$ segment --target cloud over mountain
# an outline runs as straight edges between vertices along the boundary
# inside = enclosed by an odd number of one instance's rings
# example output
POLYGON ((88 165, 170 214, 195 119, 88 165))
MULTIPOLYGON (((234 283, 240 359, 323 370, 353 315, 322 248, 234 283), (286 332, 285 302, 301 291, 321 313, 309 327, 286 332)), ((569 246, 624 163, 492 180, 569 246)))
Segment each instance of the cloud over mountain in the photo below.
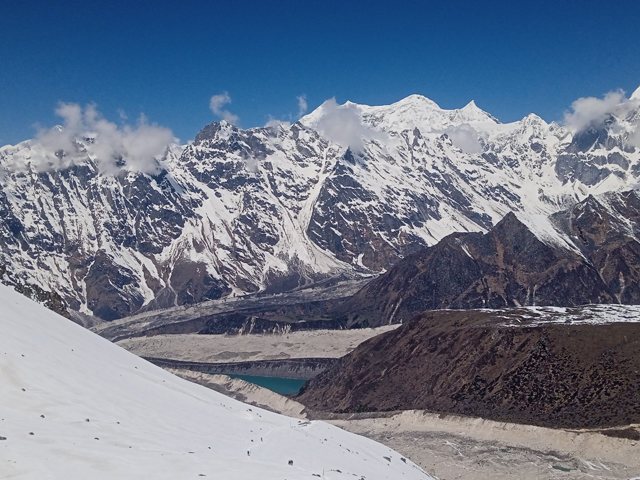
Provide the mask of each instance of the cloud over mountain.
POLYGON ((225 105, 232 103, 232 99, 226 91, 221 94, 213 95, 210 100, 210 109, 215 115, 228 122, 235 125, 239 122, 239 117, 227 110, 222 108, 225 105))
POLYGON ((477 132, 467 123, 457 126, 450 126, 443 131, 449 136, 454 146, 466 153, 471 154, 481 153, 482 149, 477 132))
POLYGON ((583 97, 574 101, 571 106, 572 112, 565 112, 564 119, 564 125, 574 132, 578 132, 590 127, 598 127, 611 115, 615 115, 618 117, 624 117, 632 110, 640 106, 640 99, 634 97, 626 98, 625 93, 621 90, 609 92, 601 99, 594 97, 583 97))
POLYGON ((47 129, 39 129, 36 139, 43 148, 33 152, 31 160, 38 171, 63 168, 78 163, 89 155, 105 173, 111 173, 122 168, 141 173, 155 173, 159 167, 157 158, 163 153, 168 144, 177 141, 170 129, 148 123, 147 117, 141 114, 135 127, 127 124, 120 126, 103 118, 94 104, 87 105, 84 109, 76 103, 60 103, 55 111, 56 115, 63 119, 63 125, 47 129))
POLYGON ((352 148, 357 151, 364 151, 364 139, 384 139, 384 134, 371 128, 363 123, 361 117, 358 112, 356 104, 347 103, 343 105, 338 105, 334 97, 322 103, 322 115, 315 126, 320 133, 330 140, 343 146, 352 148))
POLYGON ((298 117, 300 117, 306 113, 308 109, 307 99, 305 94, 296 97, 298 102, 298 117))

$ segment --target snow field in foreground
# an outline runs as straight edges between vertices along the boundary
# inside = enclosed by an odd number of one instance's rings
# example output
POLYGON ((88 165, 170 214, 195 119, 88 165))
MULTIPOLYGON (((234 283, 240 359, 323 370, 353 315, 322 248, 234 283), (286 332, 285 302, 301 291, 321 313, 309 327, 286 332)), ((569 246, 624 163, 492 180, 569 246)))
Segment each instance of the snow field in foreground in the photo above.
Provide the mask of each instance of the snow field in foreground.
POLYGON ((385 446, 321 422, 301 421, 252 407, 174 376, 38 305, 7 287, 0 287, 0 426, 0 478, 11 479, 185 479, 206 477, 220 479, 343 479, 419 479, 432 478, 411 462, 385 446))

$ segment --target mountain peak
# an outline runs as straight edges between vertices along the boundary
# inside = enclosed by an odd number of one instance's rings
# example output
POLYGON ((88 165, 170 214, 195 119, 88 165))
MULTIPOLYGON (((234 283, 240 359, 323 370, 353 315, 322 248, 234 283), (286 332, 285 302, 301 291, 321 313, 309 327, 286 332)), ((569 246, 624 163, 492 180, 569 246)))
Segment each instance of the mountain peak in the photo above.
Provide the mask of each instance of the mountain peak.
POLYGON ((523 118, 523 122, 530 123, 546 123, 542 118, 537 115, 533 113, 530 113, 523 118))
POLYGON ((462 109, 457 110, 462 113, 464 117, 470 121, 479 121, 483 122, 489 120, 499 125, 499 120, 487 112, 486 112, 477 106, 474 100, 472 100, 466 105, 462 109))
POLYGON ((640 87, 638 87, 632 94, 630 98, 632 100, 640 100, 640 87))
POLYGON ((439 105, 434 101, 422 95, 417 94, 413 94, 408 96, 396 103, 396 104, 405 104, 416 103, 421 105, 421 107, 425 105, 435 109, 440 109, 439 105))

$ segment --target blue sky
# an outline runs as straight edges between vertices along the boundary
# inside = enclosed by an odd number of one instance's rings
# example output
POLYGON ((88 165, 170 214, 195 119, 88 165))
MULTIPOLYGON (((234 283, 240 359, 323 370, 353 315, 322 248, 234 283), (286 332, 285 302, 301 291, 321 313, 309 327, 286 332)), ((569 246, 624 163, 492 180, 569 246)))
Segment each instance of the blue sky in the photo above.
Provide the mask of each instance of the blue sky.
POLYGON ((516 120, 533 111, 548 121, 558 120, 578 97, 599 96, 621 87, 629 96, 640 84, 640 3, 636 1, 539 1, 525 2, 471 1, 467 2, 307 0, 149 1, 3 1, 0 29, 0 145, 13 144, 36 135, 35 125, 49 127, 59 122, 53 113, 59 102, 94 103, 107 120, 132 123, 143 112, 151 122, 170 128, 183 142, 193 138, 204 125, 218 119, 210 109, 210 97, 227 91, 233 103, 223 107, 238 116, 240 127, 262 126, 271 118, 297 120, 299 96, 304 94, 310 111, 328 98, 374 105, 393 103, 412 93, 424 94, 444 108, 459 108, 474 99, 478 106, 505 122, 516 120))

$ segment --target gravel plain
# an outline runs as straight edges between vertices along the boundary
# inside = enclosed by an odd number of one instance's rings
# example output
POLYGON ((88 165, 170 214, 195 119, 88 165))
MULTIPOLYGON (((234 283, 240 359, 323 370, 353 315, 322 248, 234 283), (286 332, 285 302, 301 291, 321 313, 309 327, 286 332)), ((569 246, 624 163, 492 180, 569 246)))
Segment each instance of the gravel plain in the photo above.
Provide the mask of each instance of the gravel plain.
POLYGON ((149 337, 137 337, 118 341, 118 345, 139 356, 196 362, 217 363, 298 358, 339 358, 350 352, 363 342, 375 336, 399 327, 399 325, 384 326, 385 327, 347 330, 324 330, 300 331, 283 334, 243 335, 208 335, 188 334, 160 335, 149 337))
POLYGON ((525 479, 538 480, 556 478, 583 479, 627 479, 640 477, 640 441, 609 437, 595 431, 576 431, 553 429, 450 415, 445 416, 421 411, 406 411, 386 418, 350 419, 330 420, 332 424, 380 442, 394 449, 419 465, 429 473, 443 480, 461 478, 481 480, 500 479, 525 479))

